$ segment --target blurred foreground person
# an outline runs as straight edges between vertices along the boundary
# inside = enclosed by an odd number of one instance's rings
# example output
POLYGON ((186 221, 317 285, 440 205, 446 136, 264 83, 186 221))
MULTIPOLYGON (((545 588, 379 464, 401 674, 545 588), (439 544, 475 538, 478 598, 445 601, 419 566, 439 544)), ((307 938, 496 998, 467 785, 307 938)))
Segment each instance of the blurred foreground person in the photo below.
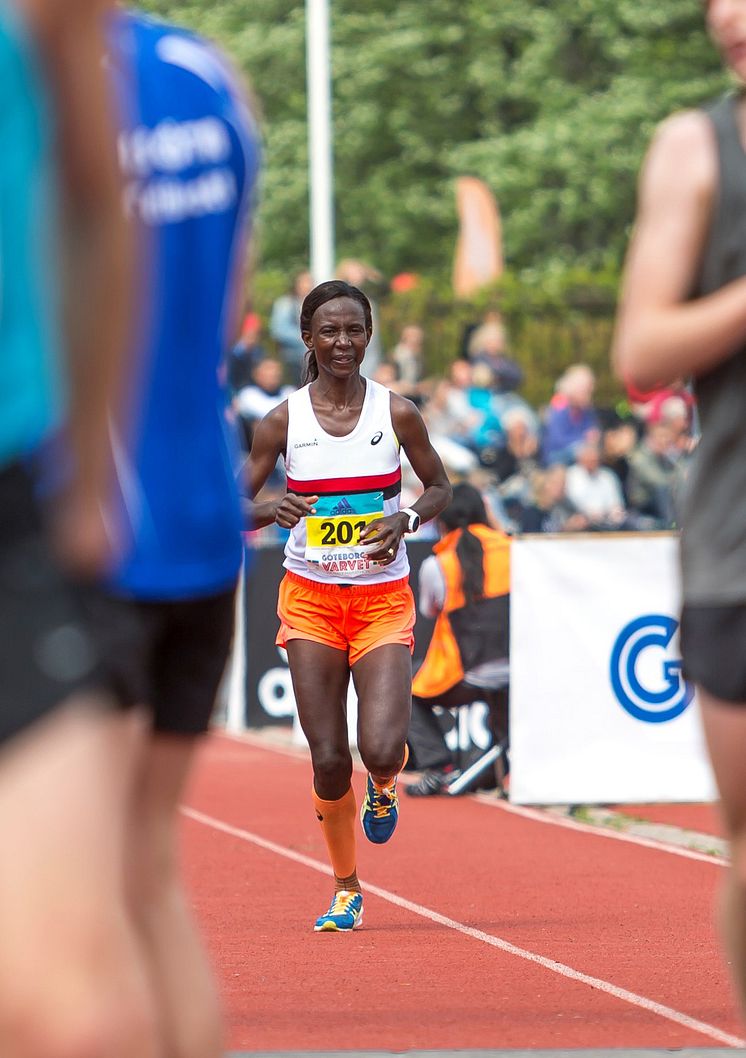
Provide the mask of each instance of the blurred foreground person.
POLYGON ((99 572, 109 550, 101 512, 111 465, 107 426, 122 357, 131 257, 116 168, 114 129, 108 109, 98 20, 104 4, 88 0, 6 2, 0 4, 0 589, 0 829, 0 1054, 5 1058, 157 1058, 147 979, 122 896, 124 824, 136 730, 132 716, 115 710, 102 695, 95 648, 87 632, 73 580, 99 572), (62 497, 53 511, 43 510, 34 489, 43 448, 46 477, 63 483, 62 497), (50 440, 65 422, 66 441, 50 440))
POLYGON ((110 20, 109 65, 128 120, 120 136, 120 158, 126 181, 125 202, 143 232, 143 305, 139 339, 132 351, 131 421, 122 429, 117 448, 117 476, 130 530, 122 558, 108 580, 108 596, 93 603, 100 642, 126 701, 148 708, 152 731, 137 778, 131 815, 127 865, 130 905, 150 972, 164 1058, 215 1058, 222 1053, 221 1026, 215 986, 184 894, 178 866, 176 825, 178 806, 200 736, 206 732, 232 641, 235 587, 242 559, 241 512, 224 425, 225 397, 218 379, 221 363, 237 332, 250 207, 258 166, 257 131, 247 101, 221 53, 194 34, 123 11, 110 20))
MULTIPOLYGON (((615 364, 620 377, 645 391, 693 375, 703 435, 692 461, 682 519, 683 612, 681 622, 681 645, 685 674, 696 683, 708 745, 720 793, 724 819, 732 844, 732 863, 723 900, 723 929, 742 1003, 746 1009, 746 650, 746 288, 746 98, 742 91, 729 94, 705 109, 674 115, 661 125, 650 149, 641 176, 636 229, 629 252, 614 350, 615 364)), ((711 0, 705 7, 708 30, 738 81, 746 82, 746 1, 711 0)))
POLYGON ((446 709, 467 705, 490 696, 494 701, 490 719, 494 742, 507 737, 507 689, 509 674, 510 537, 490 527, 485 505, 480 492, 468 483, 454 485, 452 502, 438 517, 441 539, 419 569, 419 609, 423 616, 436 619, 432 640, 413 682, 412 715, 407 739, 415 767, 424 772, 418 781, 405 787, 409 796, 427 796, 440 793, 456 775, 454 757, 448 747, 434 707, 446 709))

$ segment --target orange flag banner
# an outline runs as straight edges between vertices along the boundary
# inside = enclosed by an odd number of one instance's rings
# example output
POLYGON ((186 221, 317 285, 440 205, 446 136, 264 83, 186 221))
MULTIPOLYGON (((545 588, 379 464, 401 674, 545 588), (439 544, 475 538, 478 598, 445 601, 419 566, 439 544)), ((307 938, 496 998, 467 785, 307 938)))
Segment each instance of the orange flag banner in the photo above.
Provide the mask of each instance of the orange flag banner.
POLYGON ((491 191, 483 181, 473 177, 458 177, 456 183, 456 198, 459 221, 459 233, 457 241, 453 275, 454 294, 459 297, 469 297, 482 287, 496 280, 503 272, 502 236, 500 215, 497 203, 491 191))

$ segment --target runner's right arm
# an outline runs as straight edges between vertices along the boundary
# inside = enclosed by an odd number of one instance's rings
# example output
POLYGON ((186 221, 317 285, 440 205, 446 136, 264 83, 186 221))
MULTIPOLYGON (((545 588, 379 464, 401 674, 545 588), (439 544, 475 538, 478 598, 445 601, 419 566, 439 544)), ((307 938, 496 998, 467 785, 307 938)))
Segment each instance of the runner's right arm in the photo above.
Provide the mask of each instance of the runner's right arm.
POLYGON ((288 415, 287 401, 284 401, 262 419, 255 431, 248 463, 248 483, 249 493, 252 498, 248 508, 248 517, 251 528, 258 529, 276 522, 281 528, 291 529, 304 517, 315 512, 313 506, 319 497, 302 497, 287 493, 280 501, 253 501, 266 483, 280 456, 284 455, 287 443, 288 415))

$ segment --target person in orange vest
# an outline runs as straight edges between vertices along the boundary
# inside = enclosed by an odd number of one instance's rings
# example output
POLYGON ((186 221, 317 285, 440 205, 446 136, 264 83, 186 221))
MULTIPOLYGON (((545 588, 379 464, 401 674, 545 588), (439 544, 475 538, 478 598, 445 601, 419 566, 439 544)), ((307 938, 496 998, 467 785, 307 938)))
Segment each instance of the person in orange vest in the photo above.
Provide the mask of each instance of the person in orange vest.
POLYGON ((438 794, 458 773, 433 706, 451 708, 472 703, 496 692, 497 715, 492 716, 503 738, 507 732, 507 697, 509 641, 510 538, 503 532, 490 526, 483 498, 477 488, 464 483, 454 486, 452 503, 438 516, 441 538, 421 567, 419 578, 419 610, 424 617, 436 617, 434 632, 425 658, 414 678, 412 708, 408 742, 413 763, 424 775, 405 789, 411 797, 438 794))

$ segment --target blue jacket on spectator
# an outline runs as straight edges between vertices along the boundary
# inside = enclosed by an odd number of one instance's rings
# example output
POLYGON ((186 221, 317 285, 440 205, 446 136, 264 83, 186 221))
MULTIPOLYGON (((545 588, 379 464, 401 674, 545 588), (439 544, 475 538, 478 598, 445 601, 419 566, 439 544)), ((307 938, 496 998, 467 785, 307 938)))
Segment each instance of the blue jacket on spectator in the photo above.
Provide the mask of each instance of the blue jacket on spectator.
POLYGON ((561 407, 551 407, 547 415, 542 442, 542 457, 545 464, 560 463, 570 464, 574 461, 577 446, 583 441, 590 430, 599 430, 599 422, 596 412, 593 408, 582 409, 568 405, 561 407))

